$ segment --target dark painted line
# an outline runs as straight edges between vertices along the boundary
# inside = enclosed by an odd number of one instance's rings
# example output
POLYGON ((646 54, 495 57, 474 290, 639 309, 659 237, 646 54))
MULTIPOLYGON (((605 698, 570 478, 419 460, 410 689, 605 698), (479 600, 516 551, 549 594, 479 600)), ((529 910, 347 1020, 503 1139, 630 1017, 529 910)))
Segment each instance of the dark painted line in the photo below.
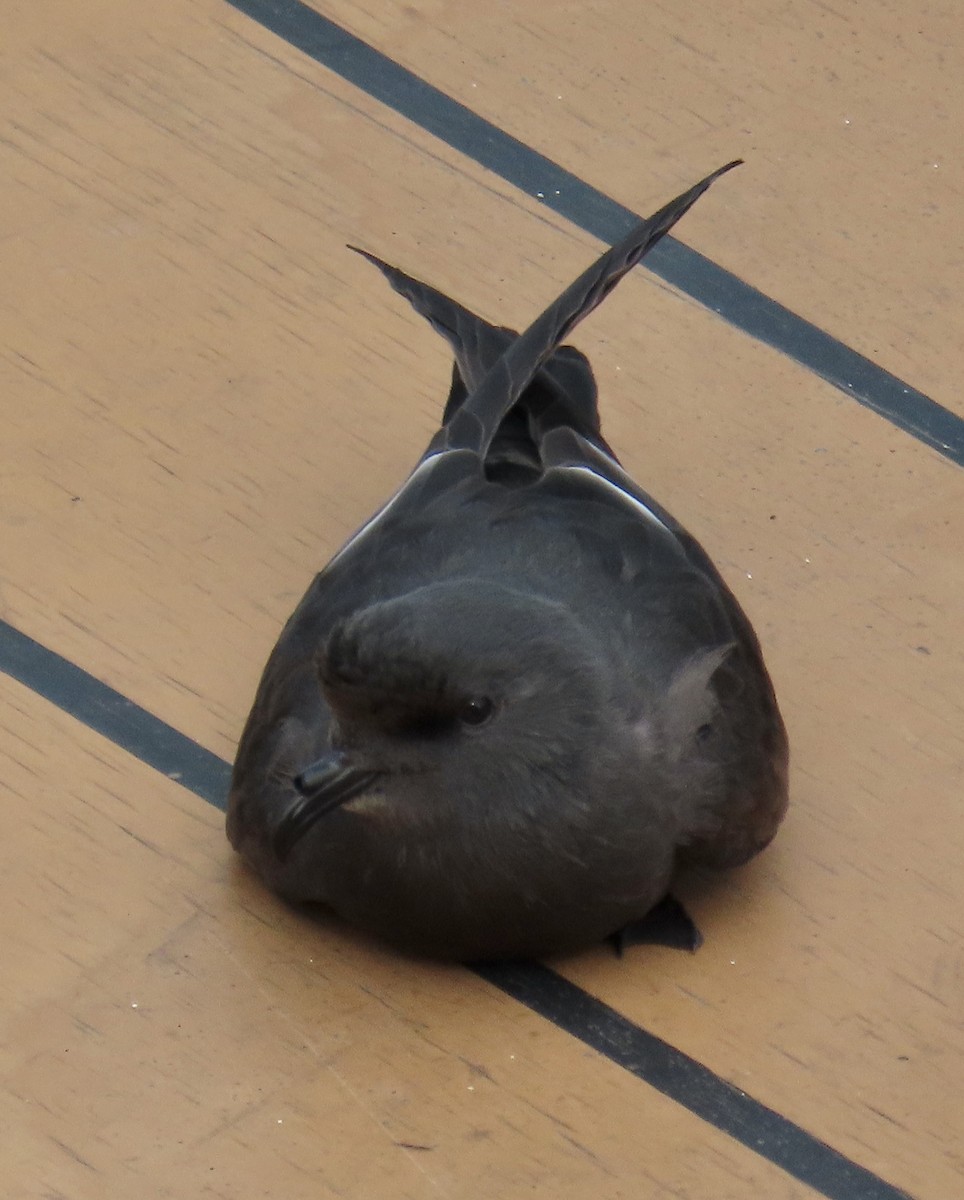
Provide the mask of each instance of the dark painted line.
MULTIPOLYGON (((758 1102, 682 1052, 627 1020, 614 1010, 540 963, 474 964, 471 969, 482 978, 791 1175, 832 1200, 909 1200, 908 1195, 856 1164, 775 1111, 758 1102)), ((0 620, 0 669, 84 724, 208 802, 224 811, 230 774, 229 764, 74 664, 0 620)))
MULTIPOLYGON (((616 243, 638 219, 637 215, 480 116, 299 0, 226 0, 233 6, 307 55, 449 145, 604 242, 616 243)), ((643 266, 750 335, 785 354, 959 465, 964 465, 964 421, 959 416, 697 252, 668 236, 647 258, 643 266)))
POLYGON ((220 758, 74 664, 0 620, 0 670, 163 774, 178 782, 201 798, 224 810, 231 768, 220 758))
POLYGON ((472 964, 472 970, 512 997, 800 1181, 833 1200, 907 1200, 908 1194, 888 1183, 720 1077, 699 1062, 637 1025, 542 964, 536 963, 500 964, 472 964))

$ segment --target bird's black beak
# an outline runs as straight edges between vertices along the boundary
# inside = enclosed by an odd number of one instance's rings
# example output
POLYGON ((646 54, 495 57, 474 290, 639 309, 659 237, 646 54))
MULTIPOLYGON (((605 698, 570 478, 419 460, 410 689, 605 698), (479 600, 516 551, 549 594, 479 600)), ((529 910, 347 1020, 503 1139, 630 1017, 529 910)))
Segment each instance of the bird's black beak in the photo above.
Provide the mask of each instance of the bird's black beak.
POLYGON ((368 788, 378 777, 378 772, 353 765, 344 753, 333 752, 309 766, 292 780, 299 794, 281 815, 272 835, 272 843, 278 859, 283 862, 288 858, 293 848, 320 819, 368 788))

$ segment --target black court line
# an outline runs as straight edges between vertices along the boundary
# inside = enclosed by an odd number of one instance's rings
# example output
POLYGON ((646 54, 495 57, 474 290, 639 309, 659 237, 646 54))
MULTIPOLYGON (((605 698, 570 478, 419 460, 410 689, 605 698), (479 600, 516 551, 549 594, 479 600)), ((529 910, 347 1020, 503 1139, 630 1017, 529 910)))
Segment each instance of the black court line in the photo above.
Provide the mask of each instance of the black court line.
MULTIPOLYGON (((849 1159, 784 1116, 760 1103, 681 1051, 638 1026, 547 967, 534 963, 475 964, 470 968, 480 977, 830 1200, 911 1200, 904 1192, 849 1159)), ((217 808, 224 809, 231 767, 223 760, 58 654, 0 620, 0 670, 217 808)))
MULTIPOLYGON (((565 218, 607 244, 617 242, 640 217, 482 117, 299 0, 225 0, 231 5, 332 71, 565 218)), ((756 339, 775 348, 956 463, 964 466, 964 419, 697 252, 668 236, 647 257, 643 266, 756 339)))

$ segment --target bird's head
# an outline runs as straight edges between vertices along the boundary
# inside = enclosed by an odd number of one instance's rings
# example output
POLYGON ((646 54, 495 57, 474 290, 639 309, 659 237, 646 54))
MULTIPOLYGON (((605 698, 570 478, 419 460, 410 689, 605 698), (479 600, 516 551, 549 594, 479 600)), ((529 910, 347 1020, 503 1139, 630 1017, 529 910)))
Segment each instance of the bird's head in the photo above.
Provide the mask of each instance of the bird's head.
POLYGON ((482 826, 493 820, 537 821, 546 804, 558 805, 576 791, 586 752, 598 738, 607 690, 605 673, 588 632, 561 606, 488 581, 464 579, 430 584, 399 597, 371 604, 336 623, 317 660, 320 684, 332 714, 331 751, 315 762, 306 762, 296 776, 291 801, 279 815, 273 842, 281 860, 326 814, 341 808, 373 820, 432 825, 438 822, 482 826))

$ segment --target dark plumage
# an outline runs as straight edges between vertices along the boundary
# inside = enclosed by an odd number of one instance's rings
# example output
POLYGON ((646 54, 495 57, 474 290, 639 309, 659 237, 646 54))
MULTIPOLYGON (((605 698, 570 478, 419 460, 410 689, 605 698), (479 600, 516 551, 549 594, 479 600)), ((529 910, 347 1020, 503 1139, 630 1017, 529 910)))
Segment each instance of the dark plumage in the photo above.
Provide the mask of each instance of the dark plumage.
POLYGON ((756 637, 738 604, 698 542, 624 473, 600 433, 594 377, 583 354, 559 343, 689 208, 726 166, 642 223, 582 275, 523 335, 490 325, 430 287, 365 254, 449 342, 457 360, 442 426, 404 487, 317 575, 270 656, 237 754, 228 809, 228 837, 271 887, 293 900, 325 902, 347 919, 404 948, 448 958, 509 958, 569 950, 618 933, 657 907, 662 921, 676 909, 662 902, 680 865, 734 867, 769 843, 786 809, 787 739, 756 637))

